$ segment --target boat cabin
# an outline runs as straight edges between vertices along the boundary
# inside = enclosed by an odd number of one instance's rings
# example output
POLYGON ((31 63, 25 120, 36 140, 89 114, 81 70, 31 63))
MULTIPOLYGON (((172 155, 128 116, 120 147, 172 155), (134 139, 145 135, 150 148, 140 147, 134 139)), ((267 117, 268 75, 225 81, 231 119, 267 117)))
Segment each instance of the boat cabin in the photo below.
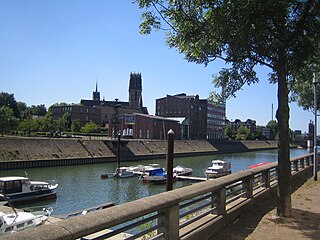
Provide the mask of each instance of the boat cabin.
POLYGON ((25 191, 25 189, 28 185, 31 186, 31 184, 28 178, 22 177, 1 177, 0 180, 0 193, 4 194, 19 193, 25 191))

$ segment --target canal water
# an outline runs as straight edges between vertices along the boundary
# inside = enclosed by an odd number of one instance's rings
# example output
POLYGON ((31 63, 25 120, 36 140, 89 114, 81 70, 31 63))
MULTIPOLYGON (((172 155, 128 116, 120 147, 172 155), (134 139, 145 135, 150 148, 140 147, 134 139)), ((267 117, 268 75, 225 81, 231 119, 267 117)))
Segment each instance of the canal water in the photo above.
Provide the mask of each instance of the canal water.
MULTIPOLYGON (((50 182, 59 184, 56 200, 44 201, 16 206, 20 208, 29 208, 34 210, 38 210, 44 207, 53 207, 53 215, 62 215, 103 204, 111 202, 119 204, 138 199, 163 192, 166 188, 165 184, 161 185, 143 184, 137 177, 131 178, 118 179, 114 178, 110 179, 101 179, 101 174, 114 172, 117 163, 104 163, 100 164, 69 166, 41 168, 37 168, 1 171, 0 176, 25 176, 25 173, 32 180, 37 180, 50 182)), ((233 173, 248 169, 248 166, 266 161, 271 162, 277 161, 277 150, 267 150, 265 151, 260 151, 241 153, 181 158, 174 159, 174 166, 180 165, 193 168, 193 176, 201 177, 205 177, 204 173, 207 167, 211 166, 211 161, 215 159, 220 159, 231 162, 233 173)), ((151 160, 133 162, 125 162, 120 165, 124 166, 145 165, 154 163, 158 163, 161 167, 165 167, 165 159, 151 160)), ((290 153, 291 157, 300 156, 309 152, 307 149, 291 149, 290 153)), ((173 188, 179 188, 195 183, 190 181, 176 181, 173 188)))

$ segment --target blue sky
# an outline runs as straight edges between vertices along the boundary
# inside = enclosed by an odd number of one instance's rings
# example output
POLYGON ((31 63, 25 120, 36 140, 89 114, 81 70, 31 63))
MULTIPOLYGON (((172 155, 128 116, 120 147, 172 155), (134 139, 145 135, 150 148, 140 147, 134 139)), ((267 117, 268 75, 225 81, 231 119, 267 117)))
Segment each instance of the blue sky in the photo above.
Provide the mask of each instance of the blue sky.
MULTIPOLYGON (((57 0, 53 1, 45 0, 0 0, 0 91, 13 93, 17 101, 25 102, 28 106, 33 105, 44 104, 48 107, 56 102, 79 103, 81 99, 91 99, 97 81, 101 96, 108 100, 120 99, 122 101, 128 101, 128 85, 130 72, 141 72, 143 82, 143 101, 150 114, 154 114, 155 99, 171 94, 186 93, 192 95, 199 94, 200 98, 207 98, 210 91, 215 90, 212 84, 212 75, 217 73, 225 64, 220 61, 211 63, 206 67, 192 63, 188 63, 176 49, 170 49, 165 43, 165 33, 160 31, 147 36, 139 34, 139 27, 141 11, 136 4, 132 4, 132 0, 111 1, 101 0, 57 0)), ((244 87, 242 91, 238 92, 237 97, 227 101, 227 118, 231 120, 237 119, 255 119, 259 125, 265 125, 272 117, 272 103, 274 108, 273 119, 277 108, 277 86, 268 84, 267 77, 268 69, 259 69, 260 83, 244 87)), ((304 110, 293 103, 290 107, 290 129, 299 129, 306 132, 309 121, 314 119, 313 114, 304 110)))

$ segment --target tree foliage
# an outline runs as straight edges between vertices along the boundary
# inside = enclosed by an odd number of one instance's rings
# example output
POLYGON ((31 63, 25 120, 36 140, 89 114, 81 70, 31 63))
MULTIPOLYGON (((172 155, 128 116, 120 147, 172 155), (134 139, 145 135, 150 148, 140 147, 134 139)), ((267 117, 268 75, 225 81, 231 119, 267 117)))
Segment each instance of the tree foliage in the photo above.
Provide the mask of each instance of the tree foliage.
POLYGON ((73 133, 80 132, 81 128, 81 121, 79 119, 75 119, 77 120, 72 121, 71 126, 71 132, 73 133))
POLYGON ((81 129, 81 132, 86 133, 96 133, 100 132, 100 127, 93 122, 94 121, 90 121, 84 125, 81 129))
POLYGON ((4 133, 8 132, 13 129, 14 129, 18 122, 18 119, 15 117, 12 109, 6 106, 1 106, 0 109, 0 130, 2 137, 4 133))
POLYGON ((250 134, 250 130, 248 128, 244 126, 240 126, 238 129, 236 136, 236 139, 239 140, 247 140, 247 138, 248 138, 250 134))
POLYGON ((6 92, 1 92, 0 95, 0 107, 5 106, 10 107, 8 108, 12 109, 13 113, 15 117, 19 117, 18 108, 17 103, 14 97, 14 94, 10 94, 6 92))
POLYGON ((278 133, 278 125, 276 121, 274 120, 270 120, 267 124, 267 126, 266 127, 270 129, 271 134, 270 138, 271 136, 271 139, 275 139, 278 133))
POLYGON ((235 139, 236 137, 237 132, 236 131, 232 126, 231 124, 227 124, 225 130, 225 136, 229 139, 235 139))
POLYGON ((222 92, 219 96, 221 101, 231 97, 246 84, 250 85, 259 81, 255 69, 259 64, 270 68, 269 82, 278 84, 278 108, 276 116, 278 121, 279 132, 278 169, 278 200, 277 211, 280 216, 291 216, 291 168, 289 158, 289 90, 298 82, 306 82, 302 77, 302 70, 310 72, 312 63, 319 60, 320 10, 320 2, 316 0, 283 0, 279 1, 269 0, 254 0, 250 1, 234 0, 204 0, 200 1, 194 0, 137 0, 140 7, 146 9, 142 15, 143 21, 140 26, 141 32, 147 34, 154 29, 163 29, 167 28, 166 33, 168 46, 176 48, 184 55, 187 60, 205 65, 217 59, 222 59, 227 63, 227 67, 221 70, 214 80, 215 86, 222 88, 222 92))

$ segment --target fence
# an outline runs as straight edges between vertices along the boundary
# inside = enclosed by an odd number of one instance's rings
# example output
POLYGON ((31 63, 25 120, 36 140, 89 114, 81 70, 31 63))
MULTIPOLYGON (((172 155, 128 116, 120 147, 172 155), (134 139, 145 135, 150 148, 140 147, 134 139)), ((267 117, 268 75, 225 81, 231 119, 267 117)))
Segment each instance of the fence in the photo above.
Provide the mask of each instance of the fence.
MULTIPOLYGON (((264 199, 276 190, 277 180, 277 163, 270 164, 240 172, 216 179, 194 184, 193 185, 130 202, 81 216, 59 221, 55 223, 2 236, 0 239, 13 239, 17 240, 32 239, 49 239, 56 240, 79 239, 106 239, 124 232, 128 233, 126 239, 206 239, 216 232, 224 225, 232 221, 240 214, 254 204, 264 199), (105 231, 109 228, 113 231, 105 231)), ((292 178, 297 179, 300 175, 310 171, 312 167, 312 153, 291 159, 292 173, 292 178)))

